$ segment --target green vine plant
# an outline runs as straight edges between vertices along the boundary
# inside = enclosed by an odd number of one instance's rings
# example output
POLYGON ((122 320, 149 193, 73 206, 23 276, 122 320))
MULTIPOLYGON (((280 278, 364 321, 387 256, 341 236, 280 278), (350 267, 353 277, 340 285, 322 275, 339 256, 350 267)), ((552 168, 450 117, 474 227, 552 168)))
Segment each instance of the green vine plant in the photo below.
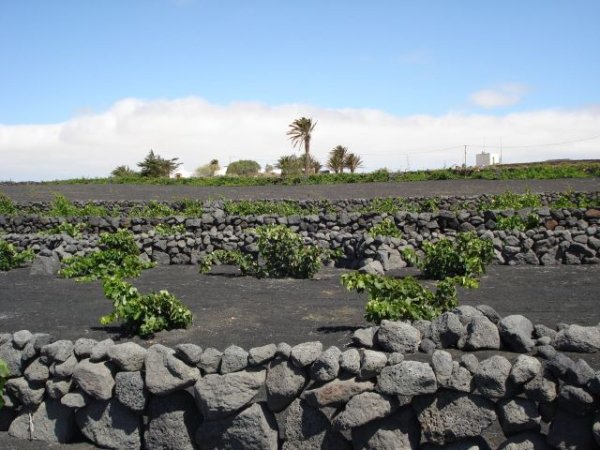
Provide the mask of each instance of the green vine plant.
POLYGON ((86 229, 86 224, 82 223, 75 223, 75 224, 67 222, 61 222, 58 226, 53 228, 48 231, 48 234, 65 234, 73 238, 77 238, 81 236, 83 231, 86 229))
POLYGON ((155 225, 154 230, 157 235, 164 236, 173 236, 178 234, 182 234, 186 232, 186 228, 184 224, 176 224, 174 225, 163 223, 155 225))
POLYGON ((458 303, 455 278, 447 278, 437 283, 435 292, 423 286, 414 278, 409 276, 400 279, 379 275, 352 272, 341 275, 341 283, 347 289, 361 293, 365 291, 368 292, 368 300, 366 306, 365 319, 370 322, 380 323, 383 319, 392 320, 416 320, 421 319, 430 320, 456 307, 458 303))
POLYGON ((517 214, 507 217, 501 216, 497 217, 495 221, 497 230, 512 230, 525 231, 537 228, 539 225, 540 219, 539 214, 531 213, 524 217, 517 214))
POLYGON ((101 233, 99 245, 101 250, 84 256, 75 256, 63 261, 63 268, 59 271, 59 275, 65 278, 75 278, 79 281, 89 281, 114 276, 122 278, 138 277, 142 270, 154 267, 154 263, 147 261, 142 261, 139 256, 139 251, 132 233, 126 230, 119 230, 114 233, 101 233))
POLYGON ((373 238, 377 236, 388 237, 401 238, 402 234, 401 230, 397 227, 393 219, 388 217, 383 219, 382 221, 374 225, 369 229, 367 233, 373 238))
POLYGON ((423 273, 424 277, 436 280, 441 280, 451 277, 462 286, 472 288, 478 286, 477 278, 485 272, 487 265, 491 263, 494 255, 494 250, 492 241, 488 239, 481 239, 473 232, 458 234, 454 240, 446 238, 441 239, 435 243, 425 241, 422 246, 424 257, 418 257, 415 251, 411 249, 404 250, 404 257, 411 263, 417 266, 423 273))
POLYGON ((103 288, 105 296, 113 302, 113 311, 99 320, 102 325, 107 325, 119 320, 127 332, 146 338, 160 331, 181 328, 186 328, 192 324, 192 314, 188 307, 172 294, 165 290, 148 294, 142 294, 132 285, 117 277, 108 277, 103 280, 103 288))
POLYGON ((237 265, 243 275, 248 275, 260 278, 312 278, 321 268, 323 260, 331 257, 332 253, 313 245, 305 245, 301 236, 283 225, 267 225, 256 228, 258 255, 244 254, 238 251, 230 251, 218 250, 207 255, 199 261, 200 273, 209 273, 213 265, 220 263, 237 265))
POLYGON ((0 409, 2 409, 4 405, 4 387, 7 380, 10 375, 10 371, 5 361, 1 359, 0 360, 0 409))
POLYGON ((0 239, 0 271, 9 271, 9 270, 21 267, 28 262, 32 261, 34 257, 34 252, 30 249, 22 251, 18 251, 14 245, 0 239))

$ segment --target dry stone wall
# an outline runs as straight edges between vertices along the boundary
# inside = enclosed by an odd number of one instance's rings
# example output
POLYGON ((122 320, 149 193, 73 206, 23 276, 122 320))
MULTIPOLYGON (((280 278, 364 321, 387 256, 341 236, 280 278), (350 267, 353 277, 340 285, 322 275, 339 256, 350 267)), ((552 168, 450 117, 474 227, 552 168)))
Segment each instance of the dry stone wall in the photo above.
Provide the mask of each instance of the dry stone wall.
POLYGON ((143 257, 161 264, 195 264, 202 255, 217 249, 256 252, 254 228, 267 224, 284 224, 302 235, 306 242, 341 252, 339 265, 352 268, 366 268, 377 272, 406 266, 401 252, 406 248, 420 249, 423 241, 455 236, 459 232, 472 231, 494 242, 496 262, 502 264, 600 264, 600 210, 591 208, 571 209, 553 209, 544 207, 517 211, 479 211, 473 210, 424 212, 420 213, 401 211, 393 215, 339 211, 302 216, 228 216, 221 208, 197 218, 173 217, 157 219, 110 217, 69 218, 70 223, 86 223, 87 231, 78 239, 62 234, 38 234, 55 228, 66 219, 36 216, 0 217, 0 230, 6 233, 2 238, 22 248, 31 248, 44 257, 56 256, 60 259, 76 254, 83 254, 97 248, 98 233, 126 228, 134 233, 143 257), (496 225, 500 218, 515 215, 526 217, 533 213, 538 217, 537 226, 527 231, 498 230, 496 225), (401 232, 401 238, 369 236, 368 230, 385 219, 392 220, 401 232), (185 230, 168 235, 161 235, 155 231, 159 223, 185 230))
POLYGON ((555 329, 533 324, 525 317, 516 315, 502 318, 491 308, 483 305, 476 308, 464 305, 431 321, 400 322, 384 321, 381 325, 357 330, 348 349, 326 348, 318 341, 292 346, 280 342, 246 350, 232 345, 223 350, 182 343, 172 349, 156 343, 147 348, 132 342, 97 341, 86 338, 54 341, 49 335, 25 331, 0 335, 0 357, 8 363, 10 374, 4 396, 6 407, 0 410, 0 425, 13 437, 50 442, 69 442, 80 434, 100 447, 115 449, 423 449, 600 449, 600 374, 582 360, 575 361, 561 352, 600 352, 600 328, 563 325, 555 329), (488 350, 485 358, 469 351, 488 350))

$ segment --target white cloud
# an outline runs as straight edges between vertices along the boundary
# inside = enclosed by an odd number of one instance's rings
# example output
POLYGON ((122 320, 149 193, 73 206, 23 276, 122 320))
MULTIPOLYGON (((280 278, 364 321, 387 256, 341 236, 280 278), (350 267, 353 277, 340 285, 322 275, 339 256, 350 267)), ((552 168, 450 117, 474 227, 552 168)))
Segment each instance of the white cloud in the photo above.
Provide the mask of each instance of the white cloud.
POLYGON ((506 84, 494 89, 486 89, 478 91, 470 95, 471 102, 478 106, 489 109, 493 108, 509 106, 519 103, 524 95, 529 91, 527 86, 519 84, 506 84))
POLYGON ((237 159, 255 159, 262 165, 275 162, 280 155, 295 153, 286 134, 290 122, 301 116, 313 117, 318 123, 313 134, 312 151, 323 162, 330 149, 341 143, 361 156, 365 163, 364 171, 385 167, 393 170, 405 170, 409 161, 411 169, 443 167, 462 163, 463 153, 462 144, 469 144, 469 164, 474 163, 474 154, 484 149, 483 145, 504 145, 504 162, 518 162, 556 158, 597 158, 600 140, 580 142, 564 145, 523 148, 509 148, 516 145, 535 145, 573 140, 597 135, 600 128, 600 107, 571 110, 546 110, 515 113, 502 116, 461 114, 396 116, 378 110, 358 109, 326 109, 308 105, 290 105, 270 106, 259 103, 237 103, 222 106, 194 97, 172 100, 143 101, 138 99, 123 99, 104 112, 75 117, 63 123, 47 125, 0 125, 0 180, 46 180, 79 177, 105 177, 118 165, 128 165, 134 169, 151 148, 165 158, 179 157, 183 164, 182 169, 188 172, 216 157, 222 165, 237 159))

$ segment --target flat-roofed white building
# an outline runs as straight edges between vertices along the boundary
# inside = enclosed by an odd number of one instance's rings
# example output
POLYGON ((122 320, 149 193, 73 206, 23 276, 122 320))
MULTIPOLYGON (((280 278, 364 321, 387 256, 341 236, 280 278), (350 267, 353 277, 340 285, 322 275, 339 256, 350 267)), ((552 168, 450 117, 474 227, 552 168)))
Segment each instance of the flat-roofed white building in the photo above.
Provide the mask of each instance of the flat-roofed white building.
POLYGON ((498 154, 490 153, 483 151, 479 154, 476 154, 476 167, 484 167, 492 165, 499 164, 500 162, 498 154))

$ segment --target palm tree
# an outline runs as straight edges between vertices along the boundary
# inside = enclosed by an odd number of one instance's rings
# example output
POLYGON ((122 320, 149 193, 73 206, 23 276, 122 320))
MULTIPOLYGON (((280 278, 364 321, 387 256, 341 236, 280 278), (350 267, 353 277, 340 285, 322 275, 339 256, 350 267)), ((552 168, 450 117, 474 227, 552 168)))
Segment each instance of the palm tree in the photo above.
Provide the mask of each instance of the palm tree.
POLYGON ((211 177, 215 175, 221 168, 220 169, 219 161, 216 159, 212 159, 214 160, 211 160, 208 166, 210 175, 211 177))
POLYGON ((289 135, 294 147, 304 147, 306 157, 305 162, 305 174, 308 174, 310 169, 310 143, 313 131, 317 123, 315 120, 314 124, 312 118, 301 117, 301 118, 294 120, 289 126, 290 128, 286 134, 289 135))
POLYGON ((338 145, 332 149, 329 154, 329 158, 326 166, 336 173, 342 173, 345 166, 345 160, 348 153, 348 148, 341 145, 338 145))
MULTIPOLYGON (((308 159, 309 161, 309 165, 308 163, 310 173, 318 173, 322 168, 322 164, 317 160, 311 156, 309 155, 308 159)), ((306 155, 303 155, 298 158, 299 164, 300 162, 300 167, 306 167, 306 155)))
POLYGON ((344 162, 344 166, 348 168, 352 174, 353 173, 354 173, 356 169, 363 166, 363 162, 361 158, 357 155, 353 153, 350 153, 345 157, 344 162))

